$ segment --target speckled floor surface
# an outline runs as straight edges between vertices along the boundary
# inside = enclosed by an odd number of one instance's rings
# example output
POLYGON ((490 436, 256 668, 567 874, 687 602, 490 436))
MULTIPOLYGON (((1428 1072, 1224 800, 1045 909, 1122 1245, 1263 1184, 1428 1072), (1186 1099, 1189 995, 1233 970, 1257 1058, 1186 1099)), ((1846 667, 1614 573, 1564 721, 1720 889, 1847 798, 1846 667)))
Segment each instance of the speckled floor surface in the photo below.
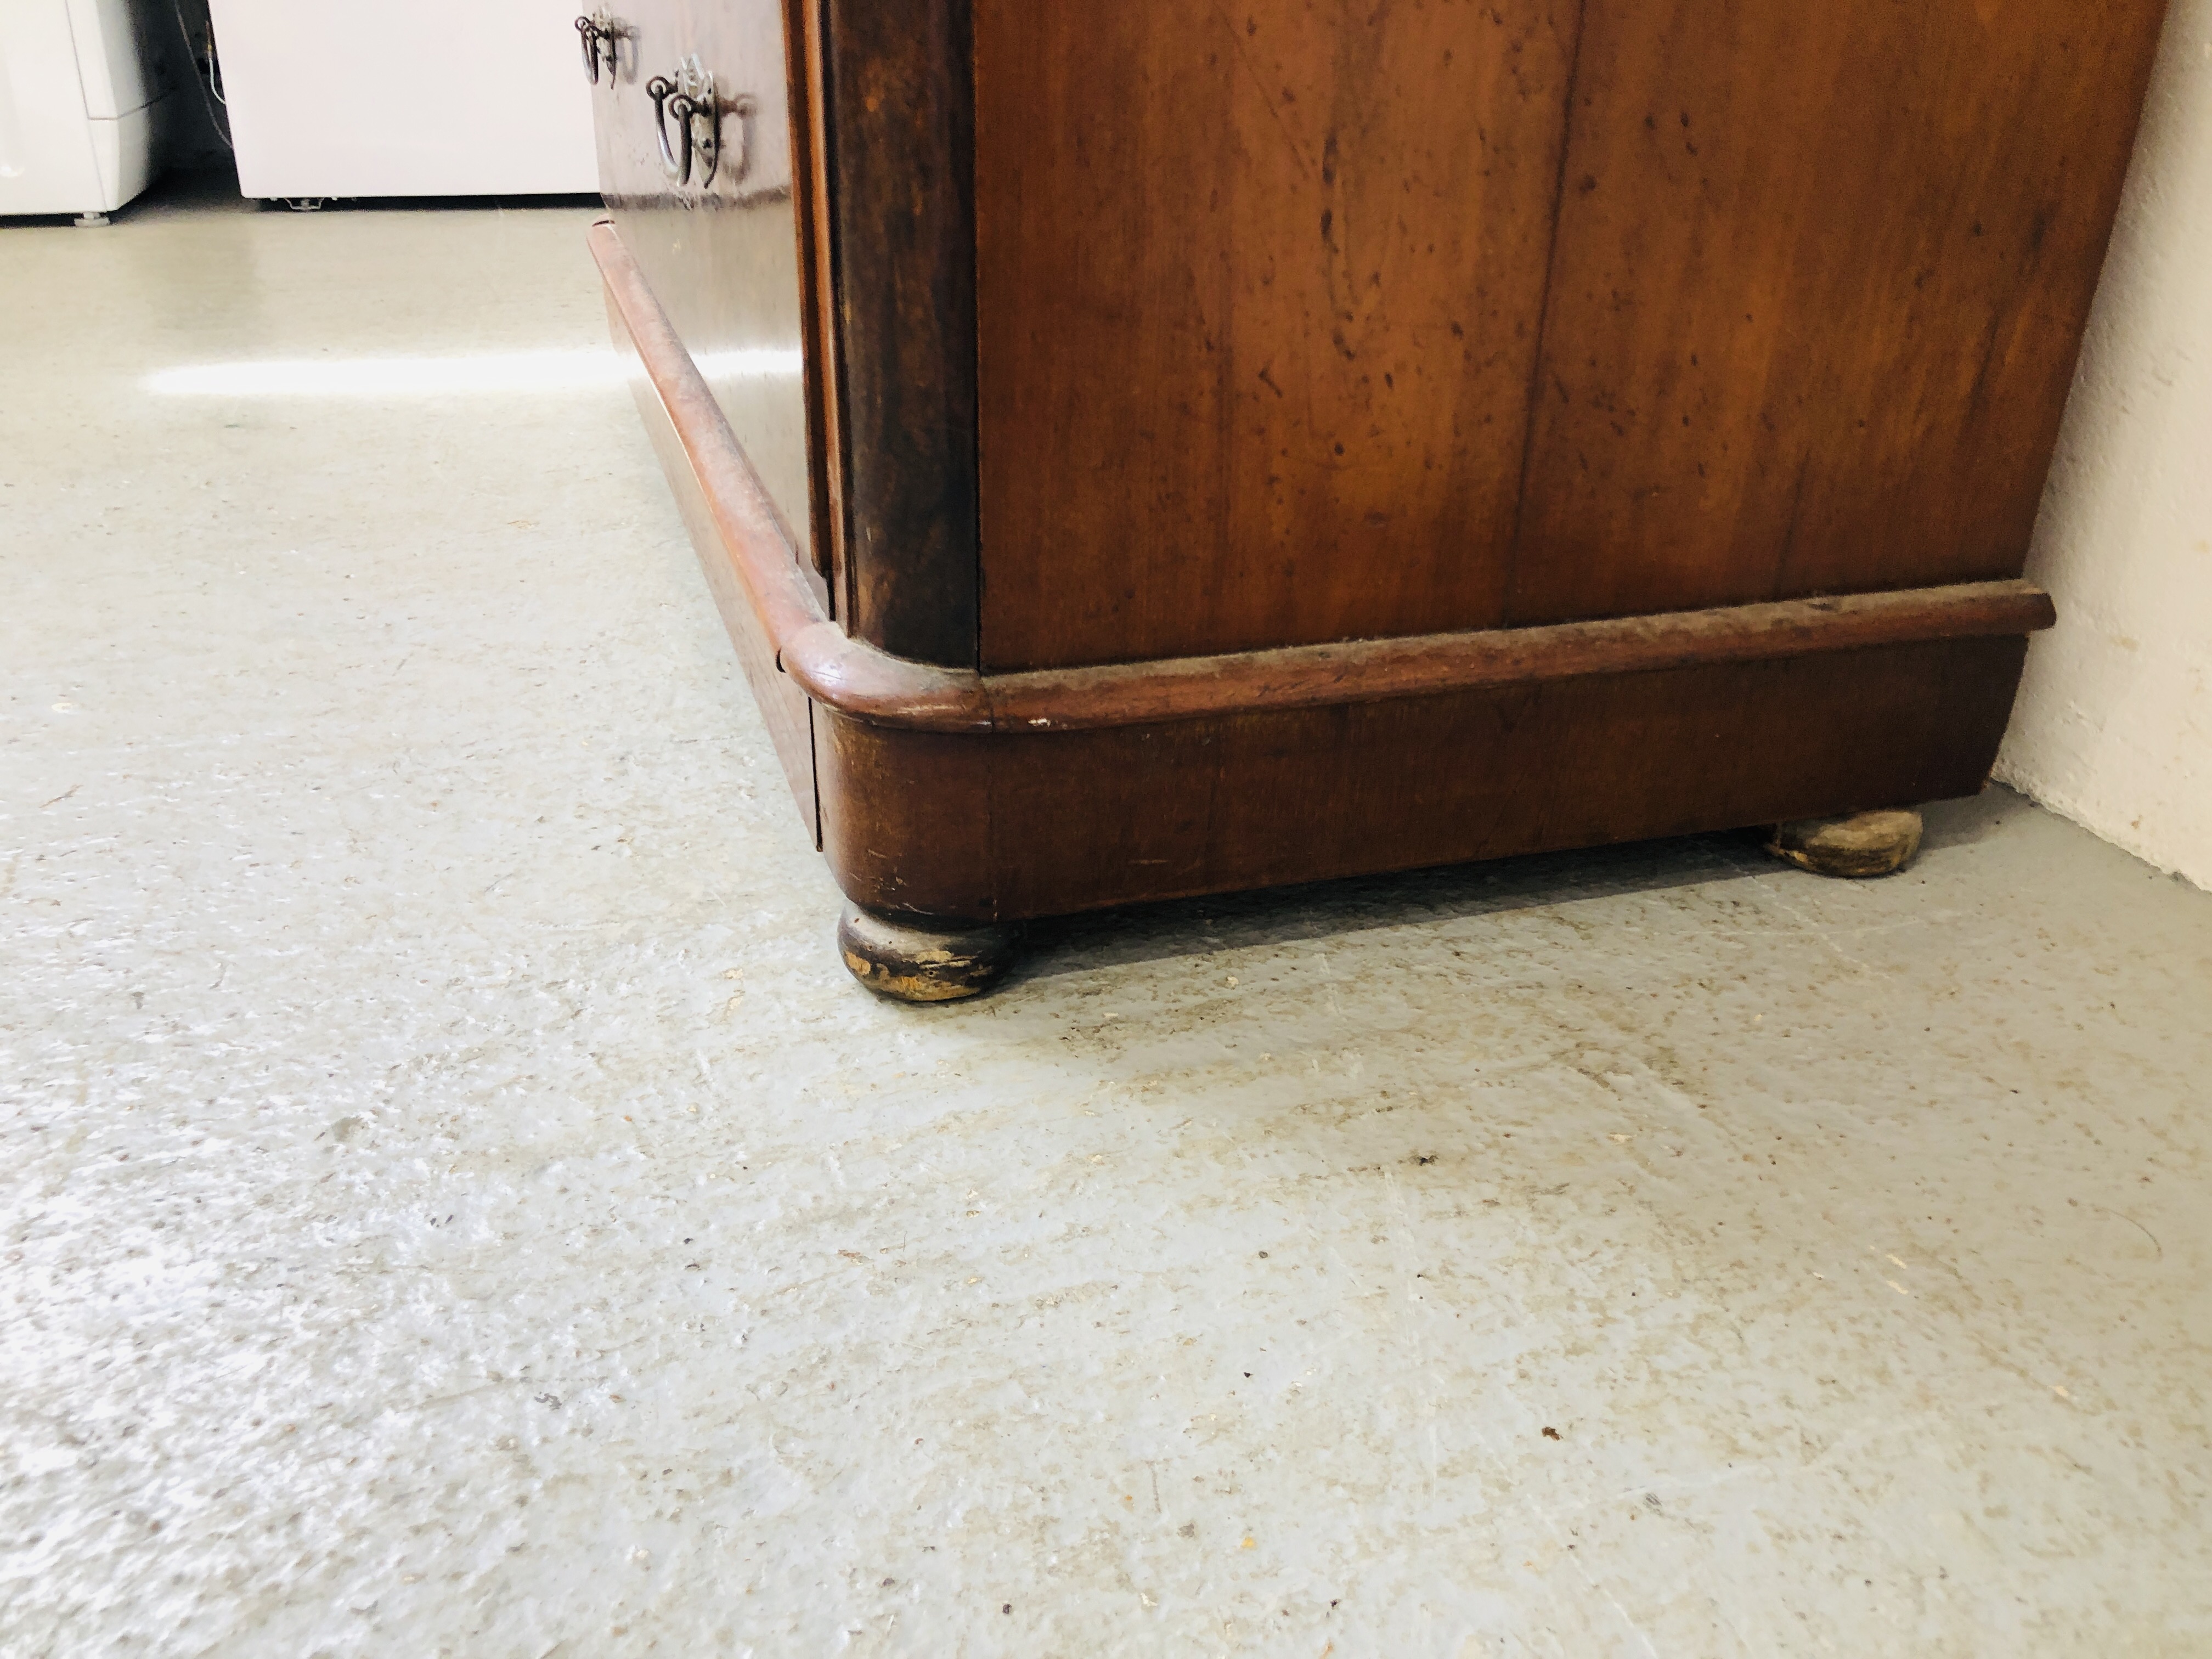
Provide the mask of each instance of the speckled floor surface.
POLYGON ((2212 902, 2007 793, 1936 809, 1920 863, 1887 883, 1826 884, 1715 837, 1058 924, 1001 994, 935 1011, 872 1002, 834 959, 835 893, 805 841, 623 392, 304 398, 158 395, 149 371, 243 359, 596 349, 603 327, 576 210, 252 214, 153 208, 103 231, 0 227, 0 1654, 42 1655, 2201 1655, 2211 1651, 2212 902))

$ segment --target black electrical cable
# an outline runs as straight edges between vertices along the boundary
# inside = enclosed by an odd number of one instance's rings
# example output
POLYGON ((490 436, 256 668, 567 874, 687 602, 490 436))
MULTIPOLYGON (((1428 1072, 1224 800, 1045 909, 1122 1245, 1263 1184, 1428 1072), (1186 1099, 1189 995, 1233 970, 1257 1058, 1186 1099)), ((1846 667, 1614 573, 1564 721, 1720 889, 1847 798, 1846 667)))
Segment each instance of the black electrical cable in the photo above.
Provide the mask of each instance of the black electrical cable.
POLYGON ((182 0, 171 0, 171 8, 194 69, 194 78, 204 106, 219 138, 234 155, 234 145, 228 128, 227 100, 221 91, 219 66, 211 19, 207 25, 207 45, 204 64, 194 43, 191 30, 185 17, 182 0))

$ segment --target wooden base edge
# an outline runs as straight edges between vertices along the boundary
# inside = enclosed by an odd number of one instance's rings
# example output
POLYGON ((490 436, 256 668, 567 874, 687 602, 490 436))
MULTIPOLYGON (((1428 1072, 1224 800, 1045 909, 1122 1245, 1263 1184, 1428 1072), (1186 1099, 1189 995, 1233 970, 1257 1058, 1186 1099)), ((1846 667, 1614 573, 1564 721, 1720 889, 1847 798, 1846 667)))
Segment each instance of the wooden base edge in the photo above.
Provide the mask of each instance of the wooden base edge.
POLYGON ((843 892, 861 906, 959 921, 1006 921, 1126 904, 1816 818, 1880 802, 1919 802, 1975 794, 1984 782, 2005 726, 2027 642, 2014 638, 1923 642, 1763 662, 1720 665, 1087 732, 968 735, 894 730, 821 710, 817 731, 824 854, 843 892))
MULTIPOLYGON (((772 523, 772 512, 739 451, 734 461, 744 467, 745 477, 725 483, 721 511, 682 439, 679 425, 650 376, 633 375, 632 385, 643 427, 660 463, 750 690, 767 727, 807 833, 818 848, 820 841, 810 700, 779 666, 775 639, 754 594, 727 552, 731 537, 730 498, 743 487, 755 498, 746 505, 750 524, 772 523)), ((642 357, 651 343, 631 332, 636 305, 626 306, 611 284, 607 293, 610 335, 617 351, 642 357)))
POLYGON ((2009 580, 1724 605, 1705 610, 1255 650, 1167 660, 988 674, 895 657, 832 623, 718 405, 611 223, 600 222, 590 233, 619 337, 634 346, 653 401, 672 429, 669 467, 687 466, 719 548, 701 550, 751 617, 742 627, 764 641, 778 669, 819 706, 849 719, 916 732, 1036 734, 1304 709, 1724 663, 1748 662, 1934 641, 2019 636, 2050 626, 2056 618, 2048 593, 2023 580, 2009 580))
POLYGON ((2027 582, 2003 580, 1546 626, 1249 652, 1211 658, 990 676, 908 661, 850 638, 830 621, 720 411, 610 223, 592 231, 617 341, 633 346, 644 369, 638 398, 793 788, 846 894, 864 909, 986 925, 1126 903, 1839 814, 1869 801, 1920 801, 1973 793, 1995 757, 2031 631, 2052 622, 2050 598, 2027 582))

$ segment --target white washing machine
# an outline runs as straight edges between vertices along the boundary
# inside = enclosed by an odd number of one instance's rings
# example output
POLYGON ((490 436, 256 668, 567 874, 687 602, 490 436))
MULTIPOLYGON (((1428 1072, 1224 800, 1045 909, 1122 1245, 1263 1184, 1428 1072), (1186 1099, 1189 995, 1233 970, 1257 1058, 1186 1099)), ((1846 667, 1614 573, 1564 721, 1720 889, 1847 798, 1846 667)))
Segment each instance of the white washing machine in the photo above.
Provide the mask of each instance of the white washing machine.
POLYGON ((168 101, 178 97, 175 56, 166 49, 161 15, 122 0, 0 0, 0 216, 71 213, 94 223, 143 191, 151 178, 155 143, 168 101))
POLYGON ((568 0, 211 0, 211 16, 241 190, 249 198, 314 200, 332 198, 589 193, 599 188, 589 89, 574 18, 592 6, 568 0))

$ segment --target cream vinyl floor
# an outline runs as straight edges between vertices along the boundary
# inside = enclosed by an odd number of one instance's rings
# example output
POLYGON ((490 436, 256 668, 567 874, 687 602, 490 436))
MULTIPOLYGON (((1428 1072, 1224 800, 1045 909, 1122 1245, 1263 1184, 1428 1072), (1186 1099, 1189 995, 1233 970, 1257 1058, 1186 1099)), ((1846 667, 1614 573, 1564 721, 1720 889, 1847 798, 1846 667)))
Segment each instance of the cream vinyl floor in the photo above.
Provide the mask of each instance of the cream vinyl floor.
POLYGON ((1013 981, 976 1004, 918 1010, 872 1000, 835 957, 836 893, 803 833, 611 356, 579 206, 252 212, 173 188, 100 229, 0 225, 0 1655, 1344 1656, 2201 1655, 2212 1652, 2212 900, 2004 792, 1934 808, 1918 864, 1879 884, 1826 883, 1725 836, 1169 907, 1043 927, 1013 981))

